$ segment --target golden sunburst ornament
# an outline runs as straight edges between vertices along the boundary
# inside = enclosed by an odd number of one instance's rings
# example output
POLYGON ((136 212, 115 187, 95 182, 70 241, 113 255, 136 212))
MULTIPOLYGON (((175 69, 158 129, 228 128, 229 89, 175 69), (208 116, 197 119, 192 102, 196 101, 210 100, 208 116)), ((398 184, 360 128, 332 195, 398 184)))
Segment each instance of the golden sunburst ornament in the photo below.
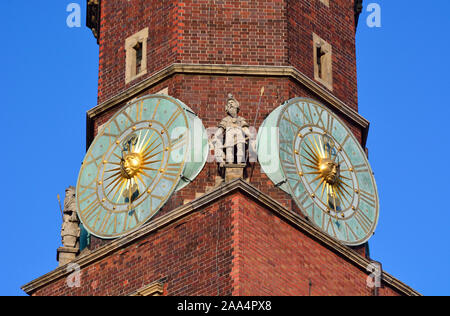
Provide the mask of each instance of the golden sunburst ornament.
POLYGON ((106 162, 117 167, 106 171, 106 173, 113 172, 113 174, 105 180, 112 180, 106 188, 108 197, 112 194, 112 199, 117 203, 123 196, 130 206, 135 198, 134 196, 144 191, 147 185, 142 176, 152 178, 146 171, 158 171, 158 169, 149 167, 153 164, 161 162, 161 160, 152 160, 156 156, 164 152, 161 148, 162 143, 158 137, 154 137, 156 133, 155 130, 149 137, 149 129, 143 137, 141 131, 139 135, 133 134, 122 142, 122 156, 112 153, 120 162, 106 162))
POLYGON ((334 147, 334 143, 325 135, 322 137, 317 137, 313 134, 311 134, 304 143, 305 145, 304 150, 305 154, 301 153, 301 157, 305 159, 308 163, 303 165, 316 171, 306 172, 304 174, 317 175, 311 182, 312 183, 320 180, 314 190, 314 194, 317 194, 319 189, 321 198, 323 201, 325 192, 326 192, 326 204, 337 213, 341 208, 341 201, 345 200, 350 204, 351 195, 346 187, 351 190, 351 187, 342 180, 345 179, 351 181, 351 179, 346 177, 341 174, 341 167, 340 163, 336 161, 337 155, 333 155, 334 147))

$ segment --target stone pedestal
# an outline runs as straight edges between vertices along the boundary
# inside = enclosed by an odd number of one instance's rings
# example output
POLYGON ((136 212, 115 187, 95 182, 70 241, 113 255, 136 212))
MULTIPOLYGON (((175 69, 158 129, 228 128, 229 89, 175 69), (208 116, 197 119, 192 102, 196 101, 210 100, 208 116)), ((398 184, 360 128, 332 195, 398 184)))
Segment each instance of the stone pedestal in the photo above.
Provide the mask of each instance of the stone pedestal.
POLYGON ((224 166, 225 170, 225 182, 229 182, 234 180, 242 178, 243 180, 244 174, 244 169, 246 166, 246 164, 228 164, 224 166))
POLYGON ((57 249, 57 260, 59 263, 59 267, 63 266, 75 260, 79 251, 77 248, 61 247, 57 249))

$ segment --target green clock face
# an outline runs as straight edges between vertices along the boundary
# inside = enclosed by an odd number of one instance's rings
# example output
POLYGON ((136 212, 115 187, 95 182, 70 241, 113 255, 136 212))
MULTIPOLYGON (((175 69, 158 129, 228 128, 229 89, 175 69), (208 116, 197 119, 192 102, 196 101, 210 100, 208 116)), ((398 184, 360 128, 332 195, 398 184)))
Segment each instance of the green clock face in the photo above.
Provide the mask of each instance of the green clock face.
POLYGON ((315 225, 334 238, 348 245, 359 245, 364 243, 373 235, 378 219, 379 204, 376 186, 373 174, 364 152, 352 133, 338 117, 319 103, 306 99, 295 99, 289 101, 276 112, 276 119, 271 121, 276 122, 279 129, 278 139, 279 147, 279 162, 281 177, 285 179, 285 188, 292 196, 303 213, 315 225))
POLYGON ((87 153, 80 172, 77 188, 78 213, 81 221, 86 229, 95 236, 103 238, 113 238, 121 236, 136 229, 149 220, 164 204, 177 187, 185 169, 185 163, 189 148, 194 147, 189 145, 190 131, 190 119, 181 102, 170 97, 152 96, 134 102, 116 114, 99 133, 87 153))

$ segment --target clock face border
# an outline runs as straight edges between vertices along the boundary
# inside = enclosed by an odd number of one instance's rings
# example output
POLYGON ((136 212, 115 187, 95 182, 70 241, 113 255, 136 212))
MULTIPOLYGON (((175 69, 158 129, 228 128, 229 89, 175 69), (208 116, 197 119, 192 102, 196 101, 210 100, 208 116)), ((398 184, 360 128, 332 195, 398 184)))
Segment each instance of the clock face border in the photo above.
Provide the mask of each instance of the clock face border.
MULTIPOLYGON (((359 143, 349 128, 337 115, 320 103, 314 100, 306 98, 296 98, 286 102, 278 113, 277 125, 279 129, 277 134, 279 147, 278 155, 283 174, 288 186, 288 190, 303 214, 318 228, 337 240, 349 246, 357 246, 365 243, 372 237, 377 226, 379 217, 379 201, 376 183, 372 170, 366 156, 359 143), (356 187, 353 187, 353 197, 357 196, 358 204, 348 203, 356 209, 347 210, 344 218, 328 213, 325 208, 320 208, 317 195, 321 195, 321 186, 318 193, 310 190, 304 184, 306 178, 304 169, 299 168, 298 158, 301 154, 297 147, 300 141, 309 135, 305 130, 318 135, 326 131, 340 148, 341 155, 345 155, 346 165, 350 161, 353 170, 351 179, 355 182, 356 187), (374 193, 372 196, 366 195, 360 187, 361 181, 364 181, 364 189, 371 185, 370 191, 374 193), (363 162, 355 167, 353 160, 363 162), (302 117, 291 117, 302 112, 302 117), (299 104, 308 108, 298 109, 299 104), (292 107, 296 107, 298 111, 294 111, 292 107), (370 215, 368 219, 365 212, 370 215), (352 155, 347 154, 351 150, 352 155)), ((307 169, 306 172, 317 172, 320 170, 307 169)), ((310 165, 313 159, 308 156, 310 165)), ((345 176, 349 177, 348 170, 345 176)))
POLYGON ((175 191, 180 182, 186 163, 190 138, 190 126, 186 108, 182 102, 169 96, 159 95, 149 95, 131 102, 115 113, 99 132, 87 152, 80 171, 77 183, 77 204, 79 217, 83 225, 90 234, 103 239, 115 239, 133 232, 149 221, 164 205, 175 191), (119 149, 125 143, 130 145, 126 149, 135 151, 140 146, 142 150, 142 165, 141 174, 134 177, 135 181, 125 178, 133 174, 126 174, 124 170, 123 156, 130 153, 122 150, 122 158, 119 149), (106 186, 120 198, 114 203, 110 198, 109 194, 102 191, 106 186), (116 160, 109 161, 114 155, 116 160), (125 196, 128 189, 130 196, 125 196), (155 152, 153 147, 160 148, 155 152), (132 196, 131 191, 138 194, 132 196), (129 142, 129 136, 134 146, 129 142), (162 144, 157 145, 160 139, 162 144), (112 165, 117 168, 111 169, 112 165), (107 169, 109 173, 105 176, 107 169))

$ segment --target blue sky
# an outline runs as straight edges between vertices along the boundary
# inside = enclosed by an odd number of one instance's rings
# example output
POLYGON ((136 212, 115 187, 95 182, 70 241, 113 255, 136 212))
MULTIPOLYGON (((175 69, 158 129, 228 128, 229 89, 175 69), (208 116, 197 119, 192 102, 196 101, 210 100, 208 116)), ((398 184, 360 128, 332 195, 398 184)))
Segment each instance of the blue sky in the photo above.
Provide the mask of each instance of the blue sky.
MULTIPOLYGON (((366 23, 367 12, 362 13, 357 36, 359 95, 360 113, 371 122, 368 144, 371 164, 375 172, 381 203, 379 227, 370 242, 372 259, 382 261, 384 270, 426 295, 450 295, 450 209, 447 198, 450 194, 450 177, 446 167, 450 165, 450 152, 448 134, 450 103, 446 94, 450 87, 450 38, 447 33, 450 28, 450 2, 446 0, 435 0, 432 5, 419 0, 375 1, 364 0, 365 4, 378 2, 382 9, 382 28, 369 28, 366 23)), ((20 286, 56 268, 56 250, 60 245, 60 214, 56 195, 64 196, 65 187, 75 184, 85 151, 85 112, 96 105, 98 54, 98 47, 89 29, 84 27, 85 1, 79 0, 83 12, 81 28, 67 28, 66 23, 66 6, 72 1, 20 1, 6 0, 2 2, 0 35, 2 39, 0 89, 2 97, 1 131, 3 147, 1 158, 3 179, 0 183, 3 199, 0 226, 3 236, 2 259, 0 263, 0 295, 23 295, 20 286)))

